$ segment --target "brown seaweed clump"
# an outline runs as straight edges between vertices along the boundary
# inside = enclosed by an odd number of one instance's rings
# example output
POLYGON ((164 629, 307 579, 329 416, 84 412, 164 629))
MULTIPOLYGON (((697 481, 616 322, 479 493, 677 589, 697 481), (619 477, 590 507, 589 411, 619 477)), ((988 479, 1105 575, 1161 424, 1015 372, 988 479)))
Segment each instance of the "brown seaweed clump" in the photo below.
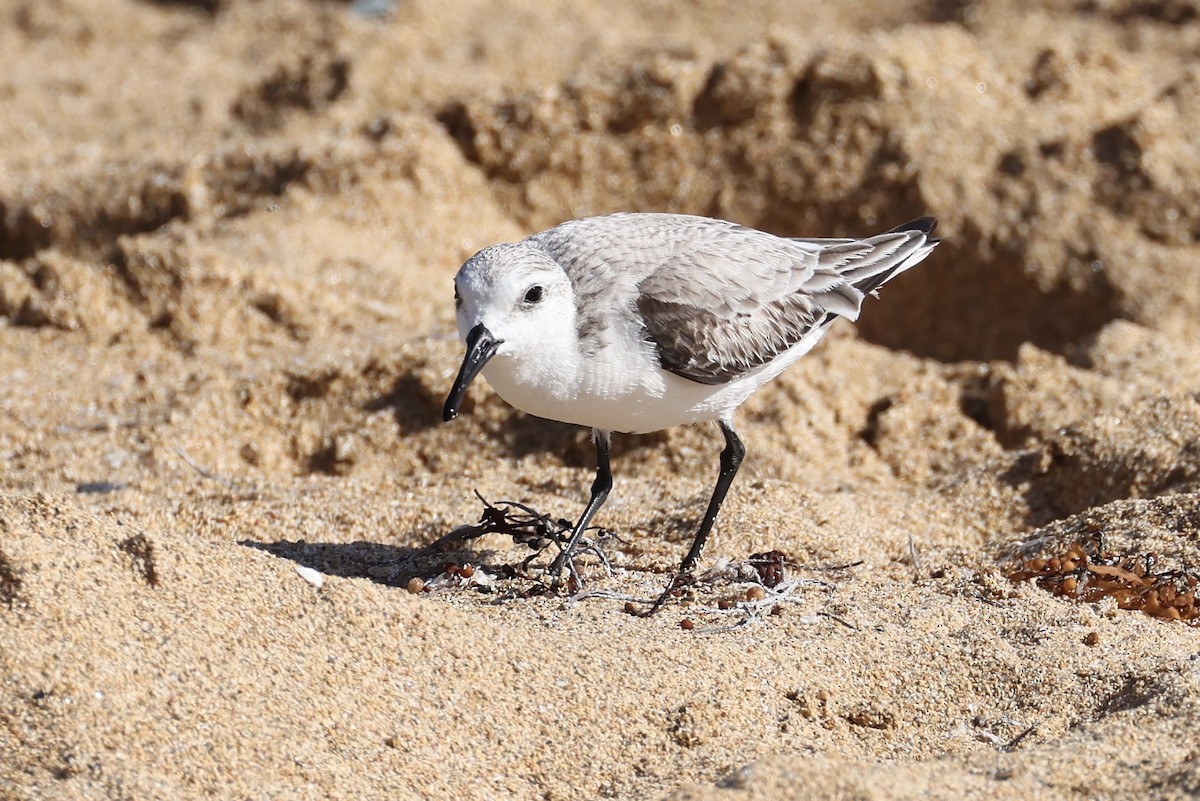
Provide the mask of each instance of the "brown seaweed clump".
POLYGON ((1184 621, 1192 625, 1200 625, 1200 607, 1197 603, 1197 577, 1190 569, 1155 571, 1156 554, 1118 555, 1110 553, 1089 554, 1084 545, 1076 540, 1067 550, 1056 556, 1021 560, 1006 576, 1016 582, 1035 579, 1038 586, 1054 594, 1086 602, 1096 602, 1112 597, 1123 610, 1136 610, 1160 619, 1184 621))

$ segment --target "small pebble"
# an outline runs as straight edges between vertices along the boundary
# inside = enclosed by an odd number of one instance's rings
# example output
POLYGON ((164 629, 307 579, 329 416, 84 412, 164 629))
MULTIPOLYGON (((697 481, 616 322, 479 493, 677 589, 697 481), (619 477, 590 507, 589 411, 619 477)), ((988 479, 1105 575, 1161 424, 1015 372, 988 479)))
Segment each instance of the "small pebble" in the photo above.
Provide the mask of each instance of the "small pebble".
POLYGON ((694 623, 691 619, 685 618, 680 621, 680 625, 681 629, 689 631, 694 629, 694 623))
POLYGON ((1084 639, 1084 644, 1088 646, 1093 647, 1099 644, 1100 638, 1097 632, 1093 631, 1087 634, 1084 639))
POLYGON ((762 600, 767 595, 765 590, 762 586, 754 585, 745 590, 745 596, 747 600, 753 601, 762 600))
POLYGON ((406 588, 409 593, 416 594, 420 594, 425 588, 425 582, 419 577, 413 577, 407 583, 406 588))
POLYGON ((325 582, 325 577, 318 571, 312 568, 304 566, 296 566, 295 570, 298 575, 307 582, 316 588, 321 589, 325 582))

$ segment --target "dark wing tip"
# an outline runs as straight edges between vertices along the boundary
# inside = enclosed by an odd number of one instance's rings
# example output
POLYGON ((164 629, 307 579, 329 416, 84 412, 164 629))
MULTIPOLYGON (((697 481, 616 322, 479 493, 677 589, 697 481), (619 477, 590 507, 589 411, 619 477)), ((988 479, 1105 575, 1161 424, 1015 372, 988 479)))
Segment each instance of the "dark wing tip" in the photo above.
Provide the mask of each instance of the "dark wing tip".
MULTIPOLYGON (((903 224, 885 233, 896 233, 919 232, 926 237, 921 247, 931 249, 940 243, 940 239, 935 238, 930 235, 937 228, 937 220, 931 216, 924 216, 903 224)), ((909 261, 907 256, 901 263, 890 269, 854 284, 857 289, 865 295, 869 295, 885 283, 900 269, 909 261)), ((821 324, 826 324, 837 316, 830 313, 821 324)))
MULTIPOLYGON (((898 233, 910 231, 918 231, 929 237, 935 229, 936 229, 938 222, 933 216, 923 216, 894 228, 887 233, 898 233)), ((935 244, 940 241, 932 238, 928 239, 931 244, 935 244)))

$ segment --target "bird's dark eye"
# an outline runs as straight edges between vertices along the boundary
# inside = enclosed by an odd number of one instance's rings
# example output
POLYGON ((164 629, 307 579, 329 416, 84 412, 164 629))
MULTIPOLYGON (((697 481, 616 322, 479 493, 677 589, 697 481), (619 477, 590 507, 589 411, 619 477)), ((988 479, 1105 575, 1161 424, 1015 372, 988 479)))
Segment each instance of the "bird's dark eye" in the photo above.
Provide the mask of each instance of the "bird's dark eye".
POLYGON ((536 285, 527 290, 523 300, 527 304, 536 304, 542 300, 544 293, 544 289, 541 285, 536 285))

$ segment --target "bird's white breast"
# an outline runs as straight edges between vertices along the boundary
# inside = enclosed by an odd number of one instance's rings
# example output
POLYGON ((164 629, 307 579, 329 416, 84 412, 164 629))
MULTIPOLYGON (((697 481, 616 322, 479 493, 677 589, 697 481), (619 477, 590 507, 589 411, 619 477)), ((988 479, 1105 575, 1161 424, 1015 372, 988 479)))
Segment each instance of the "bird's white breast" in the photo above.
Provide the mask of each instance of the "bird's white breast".
POLYGON ((484 368, 483 376, 507 403, 534 416, 605 430, 632 433, 645 433, 679 425, 714 419, 729 419, 735 409, 752 393, 807 352, 826 330, 822 326, 773 360, 727 383, 711 385, 688 380, 661 368, 652 346, 640 337, 616 336, 604 347, 586 355, 566 355, 548 344, 547 351, 538 360, 499 355, 484 368), (547 373, 547 365, 555 366, 547 373))

